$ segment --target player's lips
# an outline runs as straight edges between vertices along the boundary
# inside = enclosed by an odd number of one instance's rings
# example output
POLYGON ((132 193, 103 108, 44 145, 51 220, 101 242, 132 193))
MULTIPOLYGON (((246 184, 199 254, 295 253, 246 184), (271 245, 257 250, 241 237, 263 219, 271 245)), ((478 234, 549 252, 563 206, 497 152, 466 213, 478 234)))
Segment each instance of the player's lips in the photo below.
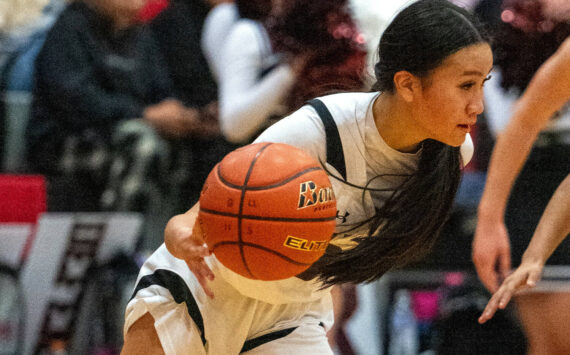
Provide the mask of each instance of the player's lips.
POLYGON ((467 133, 469 133, 471 130, 471 125, 467 124, 460 124, 456 126, 458 127, 458 128, 466 132, 467 133))
POLYGON ((475 117, 473 117, 466 122, 467 123, 459 124, 456 126, 467 133, 468 133, 471 131, 471 127, 475 125, 477 120, 477 118, 475 117))

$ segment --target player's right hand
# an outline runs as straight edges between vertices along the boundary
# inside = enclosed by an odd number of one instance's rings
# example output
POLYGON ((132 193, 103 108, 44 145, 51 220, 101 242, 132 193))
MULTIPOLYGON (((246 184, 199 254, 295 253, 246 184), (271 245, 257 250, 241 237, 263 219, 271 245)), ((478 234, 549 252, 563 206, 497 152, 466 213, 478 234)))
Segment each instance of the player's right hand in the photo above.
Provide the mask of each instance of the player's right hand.
POLYGON ((175 216, 170 219, 165 229, 165 244, 169 252, 175 257, 184 260, 202 287, 208 297, 213 298, 214 294, 208 286, 208 281, 214 280, 214 274, 203 259, 211 254, 204 240, 201 227, 196 215, 190 211, 185 214, 175 216), (193 228, 189 227, 193 225, 193 228))
POLYGON ((472 258, 479 278, 486 288, 492 293, 496 292, 501 282, 509 273, 511 266, 510 243, 506 227, 503 222, 495 222, 491 223, 480 217, 478 221, 472 246, 472 258))
POLYGON ((478 320, 481 325, 492 318, 495 313, 498 309, 504 309, 516 292, 525 289, 535 287, 538 281, 540 280, 544 264, 540 262, 523 262, 512 274, 507 277, 498 290, 491 298, 478 320))

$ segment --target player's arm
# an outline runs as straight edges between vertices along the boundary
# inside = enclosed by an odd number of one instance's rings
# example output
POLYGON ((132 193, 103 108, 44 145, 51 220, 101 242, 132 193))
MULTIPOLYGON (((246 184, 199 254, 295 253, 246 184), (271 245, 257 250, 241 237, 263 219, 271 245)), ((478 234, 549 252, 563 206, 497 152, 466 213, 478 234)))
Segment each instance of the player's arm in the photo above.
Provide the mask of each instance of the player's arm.
POLYGON ((510 267, 510 253, 507 233, 504 224, 504 213, 509 195, 515 180, 519 173, 526 159, 537 136, 555 112, 561 108, 570 98, 570 39, 567 39, 560 47, 557 52, 542 65, 517 103, 513 115, 505 129, 498 137, 490 162, 485 189, 478 210, 478 223, 473 244, 473 260, 480 278, 487 288, 494 292, 498 285, 496 270, 497 262, 501 274, 506 275, 510 267))
POLYGON ((528 247, 523 255, 521 264, 504 282, 488 303, 479 320, 481 324, 492 318, 497 309, 504 309, 515 292, 522 289, 535 286, 541 276, 544 265, 546 261, 558 246, 570 232, 570 175, 568 175, 555 192, 548 204, 542 216, 528 247))
POLYGON ((205 257, 211 254, 204 240, 200 224, 197 221, 199 209, 199 203, 196 203, 192 208, 185 213, 177 215, 171 218, 167 224, 165 229, 164 236, 165 244, 169 252, 175 257, 184 260, 201 285, 207 295, 213 298, 213 294, 207 285, 207 281, 215 279, 213 273, 204 260, 205 257))
POLYGON ((154 325, 154 319, 150 313, 147 313, 140 318, 130 327, 125 335, 124 344, 120 355, 162 355, 164 352, 154 325))
POLYGON ((486 215, 486 211, 492 211, 493 216, 503 216, 506 203, 515 179, 525 161, 538 134, 542 130, 554 113, 570 100, 570 37, 560 47, 558 51, 541 66, 516 104, 514 113, 506 128, 499 136, 496 143, 490 165, 484 194, 479 210, 482 215, 486 215))

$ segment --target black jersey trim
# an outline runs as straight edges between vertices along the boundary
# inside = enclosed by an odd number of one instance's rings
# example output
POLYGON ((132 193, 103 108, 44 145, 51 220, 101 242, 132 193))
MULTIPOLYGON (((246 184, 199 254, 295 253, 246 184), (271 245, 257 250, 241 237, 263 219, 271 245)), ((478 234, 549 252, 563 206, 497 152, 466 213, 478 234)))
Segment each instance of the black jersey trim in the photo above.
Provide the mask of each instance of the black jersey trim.
POLYGON ((269 333, 256 338, 251 339, 246 341, 245 342, 240 352, 241 353, 251 350, 266 343, 282 338, 288 335, 294 331, 298 327, 289 328, 269 333))
POLYGON ((326 138, 327 162, 333 166, 341 175, 344 180, 347 180, 346 169, 346 165, 340 136, 335 122, 330 112, 324 103, 318 99, 312 99, 306 103, 314 108, 325 126, 326 138))
POLYGON ((177 274, 169 270, 159 269, 152 274, 142 277, 136 286, 131 298, 133 299, 139 290, 155 285, 168 289, 177 303, 185 302, 189 315, 199 329, 202 342, 205 346, 206 342, 203 319, 195 299, 183 279, 177 274))

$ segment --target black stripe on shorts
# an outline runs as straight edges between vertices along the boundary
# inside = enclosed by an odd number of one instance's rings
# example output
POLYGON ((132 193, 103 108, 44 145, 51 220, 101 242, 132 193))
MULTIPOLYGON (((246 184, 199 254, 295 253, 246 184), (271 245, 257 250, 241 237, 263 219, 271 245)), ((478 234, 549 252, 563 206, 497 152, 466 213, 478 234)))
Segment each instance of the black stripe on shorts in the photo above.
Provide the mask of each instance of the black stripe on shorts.
POLYGON ((142 277, 138 283, 131 297, 132 300, 139 290, 149 287, 153 285, 157 285, 168 289, 177 303, 185 302, 189 315, 199 329, 202 342, 205 346, 206 342, 204 327, 204 322, 197 304, 192 294, 183 279, 177 274, 171 271, 162 269, 158 269, 152 274, 142 277))
POLYGON ((240 352, 241 353, 251 350, 266 343, 282 338, 288 335, 294 331, 298 327, 289 328, 269 333, 256 338, 251 339, 246 341, 245 342, 240 352))

